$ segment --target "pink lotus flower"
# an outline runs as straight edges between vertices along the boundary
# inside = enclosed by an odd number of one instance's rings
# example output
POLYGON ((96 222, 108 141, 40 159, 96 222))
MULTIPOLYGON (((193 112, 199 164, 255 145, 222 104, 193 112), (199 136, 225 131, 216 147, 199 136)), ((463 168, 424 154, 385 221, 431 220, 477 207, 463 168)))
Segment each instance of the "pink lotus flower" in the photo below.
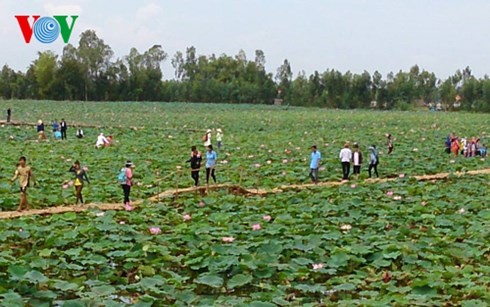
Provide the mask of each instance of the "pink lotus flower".
POLYGON ((464 214, 465 212, 465 210, 466 209, 462 208, 458 211, 460 214, 464 214))
POLYGON ((268 153, 272 153, 272 150, 270 149, 269 148, 268 153))
POLYGON ((254 155, 249 155, 248 158, 250 159, 254 158, 254 155))
POLYGON ((313 270, 320 270, 324 268, 324 264, 320 263, 316 264, 312 264, 313 270))
POLYGON ((262 145, 261 143, 260 148, 265 148, 267 146, 263 144, 262 145))
POLYGON ((119 223, 120 225, 124 225, 126 223, 124 221, 120 221, 119 223))
POLYGON ((257 168, 259 168, 261 165, 258 163, 257 162, 254 166, 257 168))
POLYGON ((224 164, 228 164, 228 161, 226 160, 222 160, 221 163, 224 164))
POLYGON ((393 199, 396 200, 400 200, 403 198, 400 196, 394 196, 393 199))
POLYGON ((204 207, 205 205, 206 204, 202 201, 200 201, 198 205, 200 206, 198 207, 204 207))
POLYGON ((232 237, 223 237, 222 240, 223 242, 228 243, 232 243, 235 239, 232 237))
POLYGON ((62 186, 63 189, 68 189, 69 187, 69 185, 67 184, 65 184, 63 185, 62 186))
POLYGON ((297 149, 298 151, 302 149, 300 147, 296 147, 296 151, 297 149))
POLYGON ((66 162, 71 162, 73 160, 71 159, 66 159, 66 162))
POLYGON ((187 221, 191 220, 191 215, 189 214, 184 214, 183 216, 183 220, 186 221, 187 221))
POLYGON ((257 223, 258 224, 253 224, 252 227, 253 230, 256 231, 261 230, 261 225, 257 223))
POLYGON ((455 163, 457 161, 454 160, 450 160, 450 163, 455 163))
POLYGON ((422 206, 426 206, 427 202, 426 204, 426 201, 422 201, 421 204, 422 206))
POLYGON ((98 217, 101 217, 105 215, 105 213, 103 212, 100 212, 96 213, 97 218, 98 217))
POLYGON ((418 148, 413 148, 413 152, 418 152, 418 148))
POLYGON ((264 221, 268 222, 273 218, 269 215, 265 215, 262 217, 264 221))
POLYGON ((73 181, 69 181, 68 184, 69 186, 73 186, 74 184, 74 182, 73 181))
POLYGON ((176 166, 176 169, 181 169, 183 167, 180 166, 176 166))
POLYGON ((288 163, 288 159, 283 159, 282 163, 283 161, 283 165, 284 164, 288 163))
POLYGON ((393 196, 394 192, 393 191, 389 191, 385 194, 390 197, 393 196))
POLYGON ((268 161, 265 163, 270 164, 273 162, 271 160, 266 160, 268 161))
POLYGON ((21 228, 20 227, 19 232, 23 232, 23 229, 21 228))
POLYGON ((326 169, 326 167, 323 166, 318 169, 321 171, 327 170, 326 169))
POLYGON ((153 227, 149 228, 150 233, 154 235, 156 235, 161 233, 161 229, 158 227, 153 227))
POLYGON ((404 178, 405 176, 405 174, 401 173, 403 174, 399 174, 399 178, 404 178))
POLYGON ((130 211, 134 210, 134 207, 129 204, 125 204, 124 210, 125 209, 126 211, 130 211))
POLYGON ((282 174, 284 176, 288 173, 285 171, 283 171, 282 174))
POLYGON ((330 146, 330 144, 328 143, 326 143, 325 146, 326 147, 330 146))
POLYGON ((239 150, 242 148, 238 147, 235 149, 239 150))
POLYGON ((351 187, 353 189, 355 189, 357 187, 356 184, 352 184, 351 187))
POLYGON ((88 167, 87 166, 83 166, 82 171, 83 169, 86 173, 88 171, 88 167))

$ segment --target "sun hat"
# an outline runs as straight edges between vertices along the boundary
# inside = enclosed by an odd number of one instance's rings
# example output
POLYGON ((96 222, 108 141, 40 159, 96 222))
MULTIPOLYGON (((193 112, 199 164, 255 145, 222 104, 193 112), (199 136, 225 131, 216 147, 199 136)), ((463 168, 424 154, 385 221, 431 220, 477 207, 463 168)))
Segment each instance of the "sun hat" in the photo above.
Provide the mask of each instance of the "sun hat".
POLYGON ((132 167, 135 165, 129 160, 127 160, 125 166, 128 167, 132 167))
POLYGON ((218 127, 217 132, 222 132, 221 128, 219 128, 218 127))
POLYGON ((207 129, 208 134, 209 132, 213 132, 212 131, 211 129, 207 129))

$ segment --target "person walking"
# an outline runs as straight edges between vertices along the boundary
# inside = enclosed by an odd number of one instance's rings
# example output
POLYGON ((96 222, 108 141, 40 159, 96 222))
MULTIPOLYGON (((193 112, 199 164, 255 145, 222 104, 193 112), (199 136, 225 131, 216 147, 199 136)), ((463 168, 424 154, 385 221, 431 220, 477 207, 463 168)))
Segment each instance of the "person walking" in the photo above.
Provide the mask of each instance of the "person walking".
POLYGON ((44 124, 42 120, 39 120, 38 123, 37 128, 38 138, 41 139, 46 139, 45 128, 44 124))
POLYGON ((81 168, 80 163, 77 159, 72 166, 69 171, 70 172, 74 173, 75 177, 74 183, 76 194, 76 204, 84 204, 82 193, 82 192, 85 180, 89 185, 91 183, 90 182, 87 175, 86 170, 81 168))
POLYGON ((355 177, 358 178, 360 174, 361 168, 363 161, 363 157, 361 152, 360 151, 358 143, 354 143, 353 147, 354 151, 352 155, 353 171, 355 177))
POLYGON ((52 122, 52 128, 53 134, 57 132, 59 129, 59 124, 56 119, 52 122))
POLYGON ((23 156, 19 159, 15 173, 11 180, 13 183, 17 178, 19 179, 20 193, 20 202, 17 211, 21 211, 25 209, 30 210, 29 204, 27 198, 27 189, 30 184, 31 179, 34 181, 33 173, 31 167, 27 165, 26 158, 23 156))
POLYGON ((341 161, 343 175, 342 180, 346 181, 349 179, 350 169, 350 165, 352 158, 352 152, 349 147, 350 147, 350 143, 346 142, 343 149, 340 152, 339 157, 341 161))
POLYGON ((208 129, 206 133, 203 137, 204 147, 206 148, 211 145, 212 145, 211 139, 212 133, 211 129, 208 129))
POLYGON ((216 182, 215 169, 217 157, 217 153, 213 150, 213 147, 214 146, 210 145, 207 147, 208 151, 206 153, 206 166, 205 164, 206 170, 206 182, 209 186, 209 183, 210 175, 213 179, 215 184, 216 182))
POLYGON ((387 135, 386 133, 387 143, 388 155, 390 155, 393 151, 394 147, 392 139, 392 135, 388 133, 387 135))
POLYGON ((7 123, 10 123, 11 119, 11 117, 12 113, 10 108, 8 108, 7 111, 7 123))
POLYGON ((192 146, 191 149, 191 158, 185 162, 187 163, 191 162, 191 176, 194 181, 195 187, 197 187, 199 183, 199 175, 202 159, 201 153, 197 150, 196 146, 192 146))
POLYGON ((453 136, 452 140, 451 141, 451 151, 455 157, 457 157, 459 153, 460 149, 460 145, 458 136, 453 136))
POLYGON ((60 123, 60 125, 61 135, 62 139, 66 140, 67 138, 67 124, 64 118, 63 117, 60 123))
POLYGON ((223 134, 221 128, 219 128, 218 127, 216 136, 217 142, 217 146, 218 150, 221 149, 222 144, 223 134))
POLYGON ((119 175, 118 176, 118 180, 123 190, 124 198, 124 205, 126 206, 130 206, 130 196, 131 188, 132 184, 133 172, 132 170, 134 166, 132 162, 128 160, 125 165, 120 171, 119 175))
POLYGON ((309 175, 313 183, 316 184, 318 183, 318 179, 319 165, 321 158, 321 153, 317 150, 317 146, 313 145, 311 148, 312 152, 311 151, 310 166, 310 171, 309 175))
POLYGON ((372 175, 372 171, 374 168, 374 172, 377 178, 379 176, 377 168, 377 167, 379 163, 379 159, 378 154, 376 150, 376 146, 375 145, 371 145, 368 149, 370 153, 369 165, 368 169, 369 177, 370 179, 372 175))

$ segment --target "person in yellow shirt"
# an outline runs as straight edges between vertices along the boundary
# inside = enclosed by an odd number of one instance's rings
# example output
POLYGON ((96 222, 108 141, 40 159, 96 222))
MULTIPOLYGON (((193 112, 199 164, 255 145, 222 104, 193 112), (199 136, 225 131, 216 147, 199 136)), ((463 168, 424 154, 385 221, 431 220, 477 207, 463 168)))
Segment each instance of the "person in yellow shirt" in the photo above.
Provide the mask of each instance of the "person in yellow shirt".
POLYGON ((30 209, 27 198, 27 189, 29 186, 31 180, 33 180, 33 175, 31 167, 26 164, 26 159, 23 155, 19 160, 15 173, 11 181, 15 181, 18 177, 19 180, 20 192, 21 193, 20 198, 20 202, 17 211, 21 211, 25 209, 29 210, 30 209))
POLYGON ((69 171, 74 173, 75 174, 75 178, 74 183, 76 194, 76 204, 82 204, 84 203, 82 193, 84 182, 85 181, 90 184, 86 171, 80 167, 80 163, 77 159, 72 166, 69 171))

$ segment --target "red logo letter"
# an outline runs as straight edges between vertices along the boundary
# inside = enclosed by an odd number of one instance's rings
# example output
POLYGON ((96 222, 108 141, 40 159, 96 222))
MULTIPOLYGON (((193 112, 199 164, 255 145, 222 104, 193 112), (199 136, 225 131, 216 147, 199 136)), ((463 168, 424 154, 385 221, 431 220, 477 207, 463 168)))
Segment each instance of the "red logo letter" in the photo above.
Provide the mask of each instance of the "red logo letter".
POLYGON ((27 15, 16 15, 15 18, 17 19, 26 43, 29 44, 32 37, 33 31, 33 27, 34 23, 41 17, 38 15, 33 15, 34 20, 32 24, 33 25, 29 24, 29 16, 27 15))

